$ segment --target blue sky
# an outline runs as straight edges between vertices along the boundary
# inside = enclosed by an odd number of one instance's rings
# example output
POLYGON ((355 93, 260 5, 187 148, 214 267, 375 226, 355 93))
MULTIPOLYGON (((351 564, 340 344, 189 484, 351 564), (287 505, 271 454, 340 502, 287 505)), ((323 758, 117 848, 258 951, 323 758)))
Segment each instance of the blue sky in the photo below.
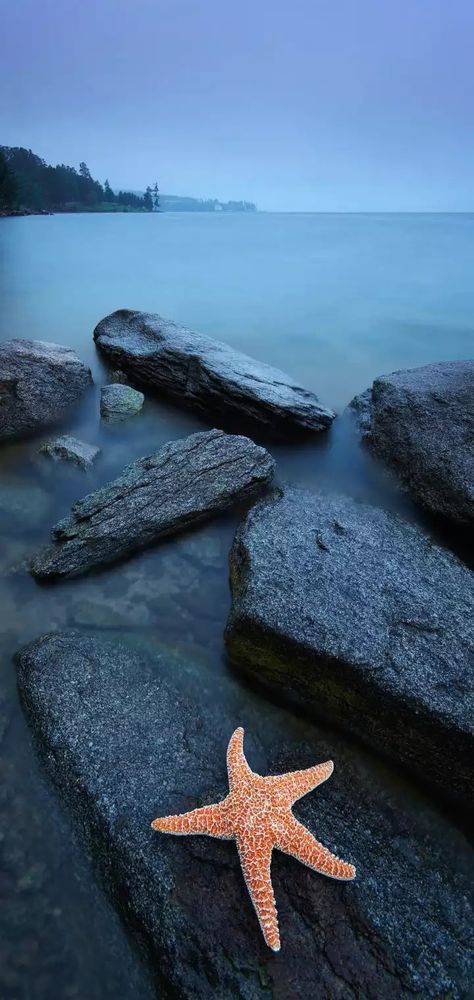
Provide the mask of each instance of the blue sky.
POLYGON ((76 164, 85 159, 95 177, 139 190, 156 178, 166 192, 255 200, 261 209, 353 211, 390 210, 474 211, 474 0, 241 0, 36 0, 17 0, 3 6, 0 39, 0 144, 29 146, 49 161, 76 164))

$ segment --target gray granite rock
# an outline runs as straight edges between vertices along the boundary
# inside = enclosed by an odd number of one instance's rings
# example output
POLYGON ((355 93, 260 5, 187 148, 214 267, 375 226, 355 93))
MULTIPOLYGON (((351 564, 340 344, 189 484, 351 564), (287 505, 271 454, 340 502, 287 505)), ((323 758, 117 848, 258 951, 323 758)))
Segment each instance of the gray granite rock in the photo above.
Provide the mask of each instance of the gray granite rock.
POLYGON ((303 700, 306 710, 348 729, 456 800, 471 802, 474 750, 474 575, 452 555, 438 547, 418 529, 377 508, 359 504, 346 497, 317 495, 290 489, 282 496, 255 506, 237 532, 230 557, 233 604, 226 632, 227 646, 233 660, 243 668, 303 700))
POLYGON ((55 461, 66 461, 76 465, 83 470, 87 471, 91 469, 101 452, 101 449, 68 435, 64 435, 44 444, 40 449, 40 453, 55 461))
POLYGON ((127 374, 118 369, 117 369, 110 372, 108 376, 108 384, 123 384, 127 385, 129 380, 127 374))
POLYGON ((402 370, 376 379, 370 389, 352 401, 351 407, 358 418, 361 432, 365 440, 399 477, 416 501, 431 512, 465 525, 474 526, 474 360, 429 365, 411 370, 402 370))
POLYGON ((52 532, 53 544, 39 552, 33 559, 32 572, 35 577, 49 580, 78 575, 90 569, 108 564, 227 509, 233 504, 253 496, 271 480, 274 469, 274 461, 267 451, 247 438, 213 430, 168 443, 156 454, 139 460, 126 468, 119 478, 74 504, 70 515, 55 526, 52 532))
POLYGON ((103 319, 93 332, 96 344, 109 360, 132 375, 142 383, 163 391, 180 402, 211 414, 225 415, 262 424, 267 430, 276 434, 294 431, 322 431, 329 427, 335 415, 331 410, 322 407, 314 394, 294 384, 287 375, 206 336, 192 332, 156 315, 127 310, 120 310, 103 319))
POLYGON ((34 432, 57 422, 84 393, 92 382, 90 370, 80 361, 76 353, 69 348, 40 341, 32 341, 17 339, 0 345, 0 440, 7 440, 34 432))
POLYGON ((143 394, 127 385, 121 384, 109 384, 101 388, 101 394, 100 409, 101 417, 108 422, 120 422, 129 418, 137 414, 142 409, 145 398, 143 394))
POLYGON ((276 708, 216 670, 161 652, 88 638, 79 633, 53 634, 42 638, 21 653, 17 660, 20 695, 47 770, 79 824, 102 881, 149 959, 158 996, 191 1000, 218 998, 246 1000, 382 1000, 429 1000, 467 997, 471 980, 469 941, 473 918, 469 900, 471 854, 462 835, 402 778, 376 766, 371 758, 343 738, 276 708), (294 807, 301 821, 332 850, 358 866, 355 882, 343 883, 322 877, 276 851, 271 872, 281 921, 282 949, 277 956, 265 946, 244 883, 234 843, 202 837, 168 837, 151 832, 150 821, 157 815, 182 811, 217 800, 227 793, 225 755, 228 739, 237 724, 246 727, 246 750, 251 766, 261 773, 278 773, 334 758, 334 777, 294 807))

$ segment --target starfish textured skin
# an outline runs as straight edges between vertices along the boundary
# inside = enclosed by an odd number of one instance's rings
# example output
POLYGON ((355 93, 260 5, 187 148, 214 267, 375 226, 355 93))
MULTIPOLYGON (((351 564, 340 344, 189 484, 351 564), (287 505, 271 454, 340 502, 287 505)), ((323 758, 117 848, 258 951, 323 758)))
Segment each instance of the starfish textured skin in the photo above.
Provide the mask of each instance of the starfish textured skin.
POLYGON ((352 880, 356 873, 354 865, 343 862, 317 841, 292 813, 292 804, 330 777, 333 771, 333 762, 329 761, 310 768, 275 776, 262 776, 253 772, 247 762, 243 748, 244 729, 238 728, 231 737, 227 752, 227 766, 230 792, 220 803, 202 807, 182 814, 155 819, 151 825, 154 830, 177 835, 203 835, 236 841, 243 873, 266 943, 274 952, 280 949, 278 919, 270 872, 272 851, 277 849, 296 858, 312 869, 335 879, 352 880))

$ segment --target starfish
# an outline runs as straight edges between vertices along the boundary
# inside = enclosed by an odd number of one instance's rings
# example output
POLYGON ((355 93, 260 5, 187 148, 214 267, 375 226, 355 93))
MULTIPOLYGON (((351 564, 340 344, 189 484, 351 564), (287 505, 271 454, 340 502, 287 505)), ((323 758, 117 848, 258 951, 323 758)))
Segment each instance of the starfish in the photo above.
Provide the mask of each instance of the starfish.
POLYGON ((266 943, 274 951, 280 951, 280 939, 277 912, 270 874, 272 850, 276 849, 293 856, 312 869, 336 879, 349 880, 355 877, 354 865, 343 862, 317 841, 292 813, 292 804, 330 777, 333 771, 333 761, 328 761, 309 768, 274 776, 262 776, 253 772, 246 759, 243 748, 244 730, 240 727, 232 734, 227 751, 227 764, 230 792, 221 802, 180 814, 155 819, 151 825, 154 830, 177 835, 199 834, 236 841, 243 873, 266 943))

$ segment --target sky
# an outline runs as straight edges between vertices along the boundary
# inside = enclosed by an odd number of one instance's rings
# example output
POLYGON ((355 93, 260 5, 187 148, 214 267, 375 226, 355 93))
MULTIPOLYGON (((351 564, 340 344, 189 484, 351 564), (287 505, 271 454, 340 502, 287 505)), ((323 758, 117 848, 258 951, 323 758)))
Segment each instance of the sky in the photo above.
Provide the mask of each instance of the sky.
POLYGON ((114 186, 140 190, 156 180, 165 193, 252 200, 263 210, 306 211, 474 211, 474 0, 199 0, 14 0, 0 0, 0 144, 28 146, 49 162, 87 163, 93 176, 114 186))

